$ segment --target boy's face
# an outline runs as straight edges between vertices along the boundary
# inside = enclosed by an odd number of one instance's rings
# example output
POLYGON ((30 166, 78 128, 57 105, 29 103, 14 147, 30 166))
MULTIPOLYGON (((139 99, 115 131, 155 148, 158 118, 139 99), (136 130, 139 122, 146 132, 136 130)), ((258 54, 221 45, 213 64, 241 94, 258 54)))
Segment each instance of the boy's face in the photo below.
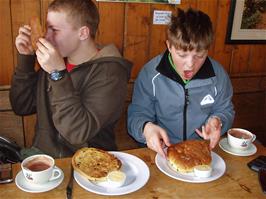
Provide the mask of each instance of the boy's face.
POLYGON ((189 51, 185 51, 181 49, 176 49, 173 44, 170 46, 168 41, 167 40, 167 45, 168 49, 171 54, 173 62, 176 68, 175 68, 177 72, 181 77, 184 80, 191 80, 193 76, 197 73, 203 64, 207 56, 208 52, 208 50, 199 51, 199 52, 194 49, 195 50, 189 51))
POLYGON ((79 37, 79 30, 74 28, 72 24, 67 20, 67 16, 65 12, 63 12, 49 11, 47 15, 47 26, 46 39, 58 50, 62 57, 69 57, 73 55, 76 51, 79 45, 80 40, 79 37))

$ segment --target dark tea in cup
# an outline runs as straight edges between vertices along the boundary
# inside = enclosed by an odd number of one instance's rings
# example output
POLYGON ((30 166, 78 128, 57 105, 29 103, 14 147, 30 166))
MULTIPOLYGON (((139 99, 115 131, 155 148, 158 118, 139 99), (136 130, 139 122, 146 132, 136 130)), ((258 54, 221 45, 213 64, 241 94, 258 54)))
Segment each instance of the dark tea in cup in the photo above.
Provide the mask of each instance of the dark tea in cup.
POLYGON ((45 157, 36 157, 36 158, 31 160, 24 165, 26 168, 32 171, 41 171, 45 170, 49 168, 53 165, 53 162, 49 159, 45 157))
POLYGON ((251 139, 252 137, 252 136, 248 134, 238 130, 233 130, 229 132, 231 133, 230 134, 235 137, 237 138, 244 139, 251 139))
POLYGON ((55 163, 54 159, 50 156, 44 154, 40 154, 38 155, 34 155, 27 158, 23 160, 21 166, 24 176, 26 179, 28 181, 35 184, 43 184, 58 179, 62 176, 62 171, 58 168, 55 167, 55 163))
POLYGON ((239 128, 232 128, 228 130, 227 135, 228 144, 232 147, 236 149, 244 150, 248 149, 253 141, 255 141, 256 137, 256 135, 247 130, 239 128))

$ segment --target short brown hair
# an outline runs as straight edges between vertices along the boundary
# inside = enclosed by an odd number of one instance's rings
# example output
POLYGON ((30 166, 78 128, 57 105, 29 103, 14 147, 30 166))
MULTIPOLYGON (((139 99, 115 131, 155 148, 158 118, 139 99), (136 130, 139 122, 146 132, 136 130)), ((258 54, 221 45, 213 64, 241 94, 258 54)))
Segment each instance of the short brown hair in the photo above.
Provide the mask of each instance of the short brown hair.
POLYGON ((209 16, 201 11, 196 10, 189 8, 186 12, 180 9, 178 9, 177 15, 171 17, 171 21, 168 27, 167 31, 167 35, 170 45, 174 45, 176 49, 181 49, 185 51, 189 50, 190 51, 194 49, 198 51, 210 49, 209 48, 213 40, 213 33, 212 24, 209 16))
POLYGON ((48 6, 48 11, 65 11, 69 17, 73 20, 75 26, 88 26, 90 30, 91 37, 94 39, 95 38, 98 27, 99 21, 99 14, 98 10, 96 6, 92 0, 55 0, 48 6))

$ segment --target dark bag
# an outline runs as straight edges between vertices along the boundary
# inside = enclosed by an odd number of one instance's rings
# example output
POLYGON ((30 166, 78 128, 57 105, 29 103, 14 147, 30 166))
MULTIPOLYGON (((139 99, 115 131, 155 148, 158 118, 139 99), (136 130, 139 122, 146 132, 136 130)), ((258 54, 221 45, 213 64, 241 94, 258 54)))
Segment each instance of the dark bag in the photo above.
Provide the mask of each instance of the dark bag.
POLYGON ((0 136, 0 163, 12 163, 21 162, 22 160, 22 158, 20 152, 21 149, 17 144, 2 136, 0 136))

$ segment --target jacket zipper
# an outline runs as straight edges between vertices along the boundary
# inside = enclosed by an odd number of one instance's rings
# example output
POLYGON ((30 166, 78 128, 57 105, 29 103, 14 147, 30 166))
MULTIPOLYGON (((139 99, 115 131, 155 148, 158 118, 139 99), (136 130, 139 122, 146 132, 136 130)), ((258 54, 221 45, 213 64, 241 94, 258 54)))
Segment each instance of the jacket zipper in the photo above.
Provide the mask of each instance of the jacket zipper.
POLYGON ((183 141, 187 140, 187 107, 189 103, 189 98, 188 89, 185 89, 184 87, 185 95, 185 101, 184 105, 183 120, 183 141))

